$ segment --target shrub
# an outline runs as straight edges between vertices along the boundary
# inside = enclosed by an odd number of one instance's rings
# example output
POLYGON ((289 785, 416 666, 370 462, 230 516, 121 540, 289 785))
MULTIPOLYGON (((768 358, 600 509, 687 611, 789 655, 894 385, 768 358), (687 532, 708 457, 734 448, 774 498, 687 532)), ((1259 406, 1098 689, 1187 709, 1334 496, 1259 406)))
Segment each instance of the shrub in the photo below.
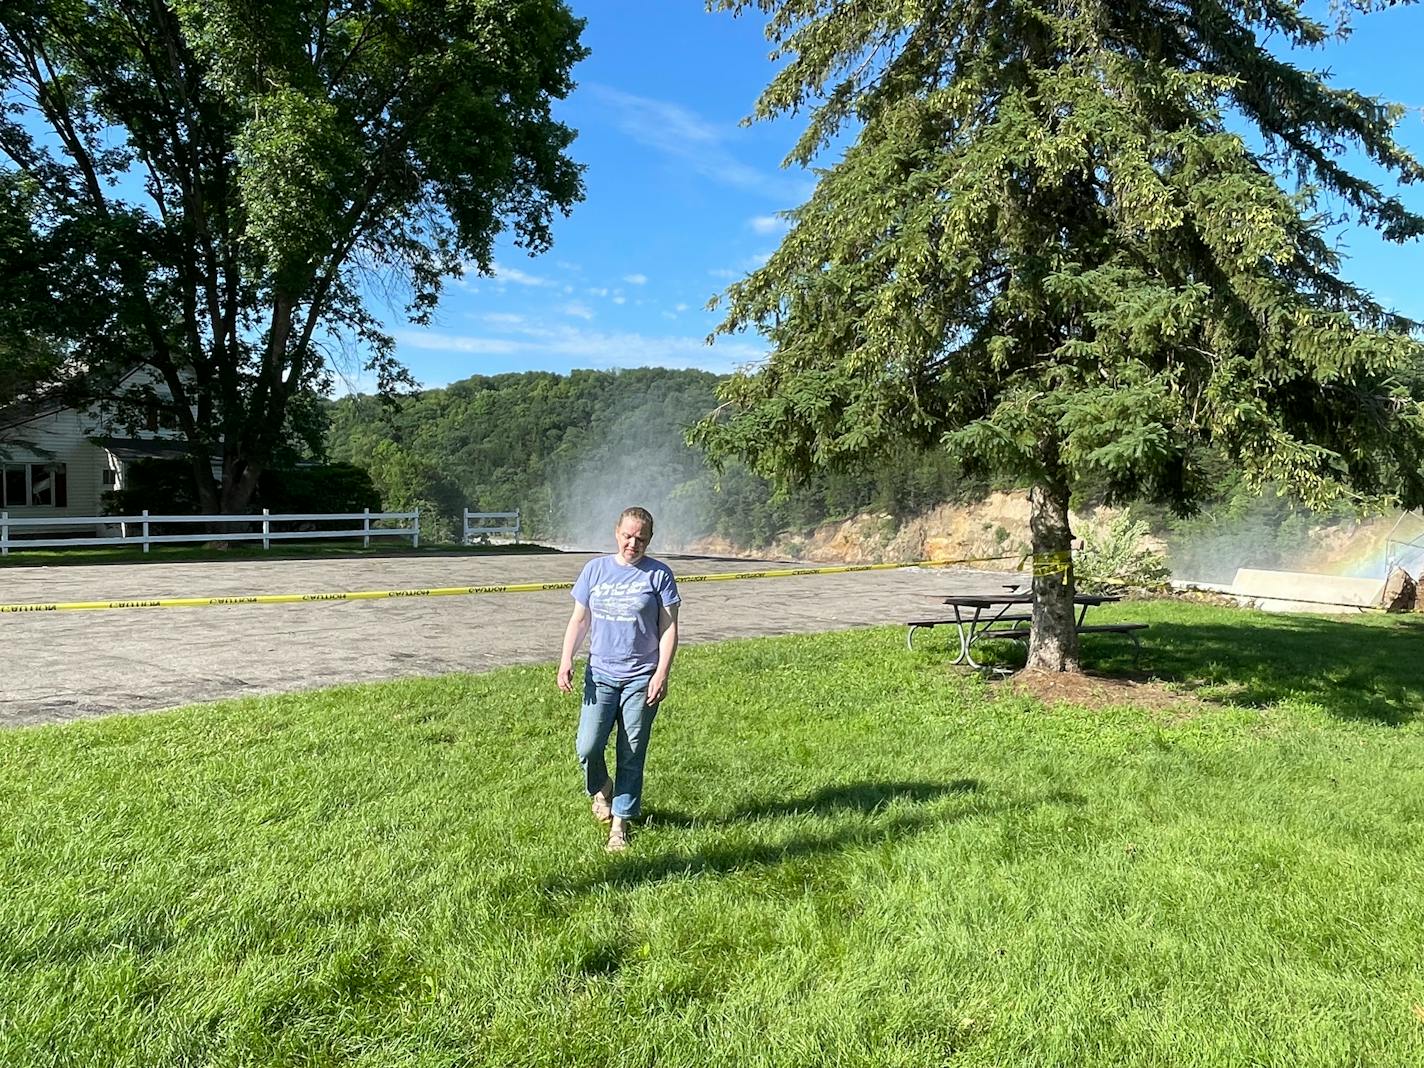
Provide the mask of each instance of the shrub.
MULTIPOLYGON (((105 515, 135 516, 146 510, 155 514, 192 515, 200 512, 190 463, 183 459, 144 458, 131 461, 126 465, 124 476, 125 488, 105 491, 101 496, 101 512, 105 515)), ((153 524, 150 528, 151 534, 192 533, 199 531, 191 524, 153 524)))
POLYGON ((366 470, 351 463, 337 462, 328 464, 265 471, 260 478, 255 504, 258 509, 265 507, 275 513, 344 513, 359 512, 367 508, 376 511, 382 510, 381 497, 366 470))
MULTIPOLYGON (((275 513, 346 513, 382 510, 382 500, 366 470, 348 462, 265 471, 260 478, 250 511, 259 512, 264 507, 275 513)), ((126 467, 124 489, 108 491, 103 496, 103 512, 108 515, 136 515, 145 510, 158 514, 197 514, 201 512, 188 461, 177 459, 146 458, 133 461, 126 467)), ((153 533, 193 533, 197 530, 190 524, 164 526, 155 524, 153 533)), ((349 522, 336 521, 335 527, 349 526, 349 522)))
POLYGON ((1130 512, 1124 510, 1106 524, 1090 528, 1085 534, 1083 548, 1075 555, 1074 568, 1078 588, 1083 592, 1096 593, 1112 592, 1125 587, 1149 588, 1162 586, 1171 575, 1164 556, 1147 542, 1150 532, 1148 523, 1133 518, 1130 512))

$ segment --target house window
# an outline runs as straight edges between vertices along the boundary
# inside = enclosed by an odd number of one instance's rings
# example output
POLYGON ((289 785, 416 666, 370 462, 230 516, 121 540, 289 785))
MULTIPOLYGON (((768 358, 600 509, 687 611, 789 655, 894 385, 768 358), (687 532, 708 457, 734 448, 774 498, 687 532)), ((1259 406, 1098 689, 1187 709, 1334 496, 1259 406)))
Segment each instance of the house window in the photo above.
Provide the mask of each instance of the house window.
POLYGON ((6 464, 3 470, 3 498, 0 503, 7 507, 17 507, 25 505, 28 500, 28 465, 20 464, 6 464))
POLYGON ((67 470, 65 464, 5 464, 3 468, 3 476, 0 480, 0 506, 11 508, 30 506, 67 508, 67 470))
POLYGON ((115 486, 117 482, 117 471, 113 468, 105 468, 102 474, 102 484, 107 487, 115 486))

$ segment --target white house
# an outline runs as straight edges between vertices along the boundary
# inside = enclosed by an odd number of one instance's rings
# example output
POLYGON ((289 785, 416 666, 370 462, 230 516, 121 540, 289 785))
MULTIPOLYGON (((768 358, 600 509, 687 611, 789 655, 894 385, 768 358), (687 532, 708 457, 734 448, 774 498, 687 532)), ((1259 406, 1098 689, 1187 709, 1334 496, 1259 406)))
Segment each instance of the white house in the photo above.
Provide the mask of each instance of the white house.
MULTIPOLYGON (((101 513, 101 493, 123 488, 128 464, 147 457, 180 458, 187 454, 176 432, 160 426, 156 405, 145 429, 131 436, 117 436, 108 420, 98 411, 69 408, 57 403, 19 403, 0 410, 0 508, 11 518, 95 517, 101 513)), ((76 524, 76 528, 93 528, 95 524, 76 524)))

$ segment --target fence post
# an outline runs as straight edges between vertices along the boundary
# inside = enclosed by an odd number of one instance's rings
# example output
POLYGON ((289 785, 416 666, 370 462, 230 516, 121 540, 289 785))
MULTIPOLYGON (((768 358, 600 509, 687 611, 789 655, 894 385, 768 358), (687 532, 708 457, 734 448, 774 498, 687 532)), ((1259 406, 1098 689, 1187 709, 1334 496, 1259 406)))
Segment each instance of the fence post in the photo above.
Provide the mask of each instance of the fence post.
POLYGON ((270 510, 264 507, 263 511, 262 530, 262 538, 264 552, 270 549, 270 510))
POLYGON ((420 510, 418 507, 414 510, 413 517, 413 548, 419 548, 420 532, 420 510))
POLYGON ((516 509, 514 513, 514 543, 518 545, 521 531, 521 521, 520 510, 516 509))
POLYGON ((9 551, 9 536, 8 511, 0 511, 0 555, 8 555, 9 551))
POLYGON ((469 509, 464 507, 462 515, 462 523, 460 544, 468 546, 470 544, 469 533, 469 509))
POLYGON ((150 551, 150 543, 149 539, 150 535, 149 512, 148 508, 142 511, 142 529, 143 547, 142 551, 146 554, 150 551))
POLYGON ((363 548, 369 548, 370 542, 370 509, 368 507, 364 509, 363 534, 363 548))

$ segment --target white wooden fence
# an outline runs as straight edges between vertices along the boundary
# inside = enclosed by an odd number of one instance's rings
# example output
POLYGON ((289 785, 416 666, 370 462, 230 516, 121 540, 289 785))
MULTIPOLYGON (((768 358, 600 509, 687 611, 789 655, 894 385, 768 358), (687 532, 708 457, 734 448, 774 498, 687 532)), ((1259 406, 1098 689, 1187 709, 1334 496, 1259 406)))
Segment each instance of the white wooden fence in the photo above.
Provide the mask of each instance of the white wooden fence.
POLYGON ((492 535, 502 535, 511 536, 516 543, 520 535, 520 511, 487 513, 463 511, 462 544, 467 545, 473 544, 478 540, 487 540, 492 535))
POLYGON ((410 537, 413 548, 420 546, 419 508, 411 512, 386 512, 275 514, 265 509, 258 515, 153 515, 147 510, 136 516, 77 517, 73 516, 11 518, 7 512, 0 511, 0 554, 8 555, 12 548, 19 550, 55 547, 117 545, 141 545, 146 554, 154 544, 260 541, 267 550, 272 541, 341 538, 361 538, 364 546, 369 547, 372 538, 410 537), (97 528, 118 526, 121 536, 69 536, 11 539, 12 530, 28 531, 47 527, 70 529, 91 525, 97 528), (155 525, 220 524, 226 529, 246 525, 255 528, 247 531, 152 534, 151 527, 155 525), (359 527, 331 530, 272 530, 274 523, 359 522, 359 527), (397 520, 410 524, 396 527, 373 526, 374 522, 397 520))

